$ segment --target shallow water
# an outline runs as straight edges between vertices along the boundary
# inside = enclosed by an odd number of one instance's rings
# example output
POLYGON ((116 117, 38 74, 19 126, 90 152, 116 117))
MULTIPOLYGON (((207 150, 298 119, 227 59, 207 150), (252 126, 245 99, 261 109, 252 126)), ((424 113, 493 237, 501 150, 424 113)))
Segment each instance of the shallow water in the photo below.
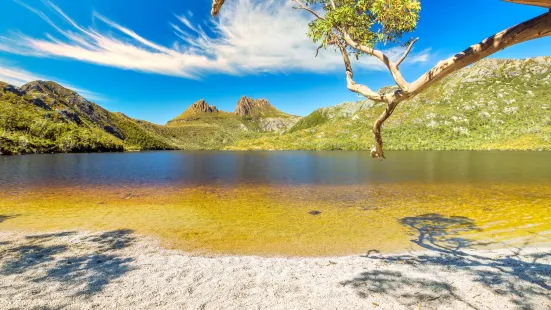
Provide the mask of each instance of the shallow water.
POLYGON ((0 230, 50 231, 131 229, 137 232, 158 237, 166 247, 206 253, 275 255, 336 255, 366 253, 371 250, 393 252, 421 248, 413 241, 422 236, 446 239, 452 248, 482 246, 518 246, 535 245, 551 242, 551 153, 541 152, 389 152, 387 161, 372 160, 366 152, 233 152, 199 151, 195 152, 160 152, 93 154, 64 154, 0 157, 0 230))

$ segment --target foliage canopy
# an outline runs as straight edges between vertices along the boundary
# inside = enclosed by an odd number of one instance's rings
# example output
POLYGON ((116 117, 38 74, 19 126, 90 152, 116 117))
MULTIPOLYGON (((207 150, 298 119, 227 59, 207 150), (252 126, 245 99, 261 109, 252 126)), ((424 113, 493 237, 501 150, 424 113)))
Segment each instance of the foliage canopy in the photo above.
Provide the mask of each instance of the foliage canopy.
POLYGON ((361 45, 373 47, 378 43, 398 43, 406 33, 415 30, 421 9, 420 0, 337 0, 333 1, 323 0, 307 0, 304 4, 322 8, 325 13, 325 17, 316 19, 310 23, 308 36, 316 42, 325 46, 339 36, 341 29, 345 29, 352 39, 361 45))

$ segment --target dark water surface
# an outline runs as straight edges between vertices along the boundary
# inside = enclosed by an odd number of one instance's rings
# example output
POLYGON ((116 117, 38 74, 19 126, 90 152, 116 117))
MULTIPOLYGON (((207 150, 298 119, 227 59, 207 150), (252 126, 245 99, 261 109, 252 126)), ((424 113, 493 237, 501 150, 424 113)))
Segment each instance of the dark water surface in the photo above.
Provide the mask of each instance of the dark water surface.
POLYGON ((368 152, 295 151, 249 152, 205 151, 161 151, 159 152, 75 154, 56 154, 0 157, 0 186, 7 185, 25 186, 30 185, 151 185, 208 184, 229 185, 244 183, 267 184, 347 185, 375 183, 389 183, 416 182, 429 183, 440 182, 453 183, 504 182, 525 183, 540 182, 551 183, 551 152, 489 152, 471 151, 388 152, 386 160, 382 161, 371 159, 368 152))

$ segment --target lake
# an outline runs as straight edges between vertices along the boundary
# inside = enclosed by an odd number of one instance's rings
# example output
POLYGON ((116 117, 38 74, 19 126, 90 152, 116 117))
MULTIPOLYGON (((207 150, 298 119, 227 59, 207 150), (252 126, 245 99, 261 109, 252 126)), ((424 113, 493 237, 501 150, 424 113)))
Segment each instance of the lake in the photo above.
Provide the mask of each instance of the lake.
POLYGON ((54 154, 0 157, 0 230, 45 231, 129 229, 158 239, 165 247, 201 253, 266 255, 318 256, 366 253, 371 250, 394 252, 419 249, 411 238, 424 231, 432 231, 431 237, 444 238, 452 232, 460 236, 449 242, 485 246, 515 246, 519 244, 537 245, 551 241, 551 152, 388 152, 386 161, 372 160, 367 152, 283 152, 165 151, 159 152, 82 154, 54 154))

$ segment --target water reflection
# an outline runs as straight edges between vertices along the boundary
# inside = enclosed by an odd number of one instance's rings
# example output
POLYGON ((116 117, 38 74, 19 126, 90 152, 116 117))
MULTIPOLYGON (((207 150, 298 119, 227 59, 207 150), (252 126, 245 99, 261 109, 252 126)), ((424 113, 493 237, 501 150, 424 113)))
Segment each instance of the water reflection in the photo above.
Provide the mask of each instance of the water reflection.
POLYGON ((386 161, 372 160, 366 152, 238 152, 212 151, 176 151, 170 152, 115 153, 91 154, 60 154, 0 157, 0 186, 13 185, 19 186, 52 184, 61 185, 111 185, 154 185, 207 184, 233 185, 242 183, 265 184, 310 184, 350 185, 354 184, 420 182, 425 183, 452 182, 512 182, 516 183, 537 182, 551 182, 551 152, 390 152, 386 161))

